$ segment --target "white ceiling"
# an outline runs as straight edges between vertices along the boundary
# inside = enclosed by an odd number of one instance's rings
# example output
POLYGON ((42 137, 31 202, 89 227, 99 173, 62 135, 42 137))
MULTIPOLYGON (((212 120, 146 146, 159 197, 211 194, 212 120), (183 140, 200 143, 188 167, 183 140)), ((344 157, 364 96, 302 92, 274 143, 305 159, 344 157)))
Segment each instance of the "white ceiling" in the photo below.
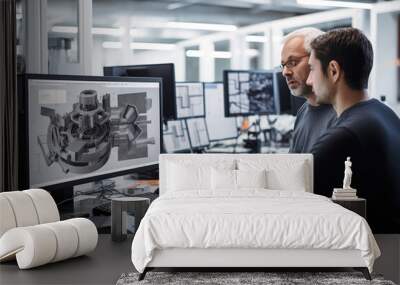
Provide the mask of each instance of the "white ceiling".
MULTIPOLYGON (((165 23, 169 21, 223 24, 234 25, 238 27, 299 15, 306 14, 328 9, 327 7, 317 7, 301 6, 297 4, 296 0, 160 0, 156 1, 138 0, 93 0, 93 26, 104 28, 122 28, 135 29, 134 37, 135 41, 144 42, 173 43, 183 40, 189 39, 212 32, 199 30, 155 28, 150 26, 155 23, 165 23)), ((56 26, 77 26, 77 0, 48 0, 49 28, 56 26)), ((107 40, 113 40, 111 36, 97 36, 107 40)), ((368 3, 377 2, 374 0, 359 1, 368 3)))

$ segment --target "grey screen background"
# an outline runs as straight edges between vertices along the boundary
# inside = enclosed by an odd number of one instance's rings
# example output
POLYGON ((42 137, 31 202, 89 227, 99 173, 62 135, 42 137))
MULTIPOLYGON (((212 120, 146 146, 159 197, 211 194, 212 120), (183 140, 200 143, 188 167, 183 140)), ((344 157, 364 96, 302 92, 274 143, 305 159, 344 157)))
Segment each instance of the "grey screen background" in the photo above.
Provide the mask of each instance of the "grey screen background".
POLYGON ((188 133, 185 122, 182 120, 177 120, 175 121, 168 121, 167 127, 164 128, 163 133, 163 141, 165 149, 167 153, 172 153, 176 151, 189 150, 190 148, 188 133))
POLYGON ((71 81, 30 79, 28 83, 29 125, 29 163, 30 187, 38 187, 66 182, 70 181, 139 167, 153 164, 158 162, 160 150, 160 109, 159 94, 160 92, 159 83, 153 82, 118 82, 96 81, 71 81), (112 147, 110 155, 106 163, 100 168, 92 172, 83 174, 71 173, 64 173, 58 163, 54 163, 49 166, 46 163, 43 154, 37 141, 38 135, 44 143, 46 140, 47 129, 51 118, 41 115, 41 108, 42 106, 54 109, 56 113, 62 116, 72 111, 74 103, 79 102, 79 95, 82 90, 90 90, 88 89, 96 90, 98 95, 99 103, 104 94, 109 93, 112 108, 118 106, 118 101, 123 102, 128 100, 126 95, 118 96, 120 94, 136 93, 145 92, 148 99, 152 101, 151 107, 146 114, 147 120, 152 121, 147 126, 147 136, 155 138, 155 144, 148 144, 146 156, 138 158, 130 155, 121 159, 122 155, 118 153, 120 147, 112 147))
POLYGON ((216 140, 220 140, 230 138, 234 138, 238 135, 236 123, 236 118, 232 117, 224 117, 224 102, 223 83, 205 83, 205 93, 206 115, 206 120, 208 131, 210 141, 216 140))
POLYGON ((203 83, 176 83, 176 96, 177 118, 179 119, 183 118, 196 117, 200 117, 200 116, 204 117, 204 98, 203 83))
POLYGON ((206 124, 204 118, 191 118, 186 120, 190 141, 193 148, 197 147, 208 146, 210 142, 209 141, 206 124))

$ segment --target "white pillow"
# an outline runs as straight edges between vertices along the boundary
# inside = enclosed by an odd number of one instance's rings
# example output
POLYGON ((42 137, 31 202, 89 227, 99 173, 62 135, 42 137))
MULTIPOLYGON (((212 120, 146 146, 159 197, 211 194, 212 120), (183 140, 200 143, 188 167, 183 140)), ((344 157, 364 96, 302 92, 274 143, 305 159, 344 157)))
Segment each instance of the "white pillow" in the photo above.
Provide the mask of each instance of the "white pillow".
POLYGON ((237 184, 237 188, 267 188, 267 172, 264 168, 263 170, 236 170, 237 184))
POLYGON ((306 170, 305 168, 306 166, 304 162, 300 162, 302 163, 297 163, 291 164, 291 167, 278 169, 272 169, 268 170, 267 175, 268 187, 269 189, 280 190, 299 191, 306 192, 307 187, 306 170))
POLYGON ((240 170, 218 169, 212 168, 211 173, 212 189, 215 190, 221 189, 228 190, 237 190, 243 188, 266 188, 267 184, 266 177, 266 170, 240 170))
POLYGON ((229 190, 235 190, 236 188, 236 170, 226 169, 220 169, 212 168, 211 173, 211 188, 214 190, 222 189, 229 190))
POLYGON ((169 167, 168 172, 167 186, 169 190, 174 191, 181 191, 197 189, 211 189, 210 177, 210 173, 211 167, 201 166, 188 166, 184 164, 173 163, 169 163, 168 166, 169 167))
POLYGON ((309 188, 309 183, 308 179, 309 171, 306 161, 292 161, 287 159, 259 158, 254 159, 238 159, 238 170, 252 170, 266 169, 266 174, 267 188, 273 190, 305 191, 309 188))

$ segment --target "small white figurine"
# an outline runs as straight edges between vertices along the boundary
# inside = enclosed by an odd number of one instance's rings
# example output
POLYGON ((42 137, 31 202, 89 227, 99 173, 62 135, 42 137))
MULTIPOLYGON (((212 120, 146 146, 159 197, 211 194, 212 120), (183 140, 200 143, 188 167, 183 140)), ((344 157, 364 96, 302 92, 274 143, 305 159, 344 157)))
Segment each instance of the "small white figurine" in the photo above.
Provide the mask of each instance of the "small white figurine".
POLYGON ((352 174, 351 165, 352 167, 352 162, 350 161, 350 157, 347 157, 347 160, 344 162, 345 164, 344 178, 343 183, 343 189, 354 189, 350 186, 351 184, 352 174))

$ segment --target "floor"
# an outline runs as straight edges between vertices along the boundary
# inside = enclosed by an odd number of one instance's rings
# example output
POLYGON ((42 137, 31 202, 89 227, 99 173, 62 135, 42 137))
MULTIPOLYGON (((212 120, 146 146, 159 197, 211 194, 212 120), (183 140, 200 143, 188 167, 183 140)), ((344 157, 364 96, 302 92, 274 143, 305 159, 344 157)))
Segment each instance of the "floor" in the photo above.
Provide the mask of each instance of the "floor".
MULTIPOLYGON (((86 256, 82 256, 77 258, 63 261, 28 270, 19 270, 16 262, 11 262, 0 264, 0 285, 42 284, 115 284, 122 273, 131 272, 135 271, 130 258, 130 249, 133 236, 128 237, 124 242, 112 242, 110 234, 100 234, 98 245, 95 251, 86 256)), ((382 256, 376 262, 374 270, 377 273, 383 274, 386 279, 394 281, 396 284, 400 284, 400 235, 376 235, 375 237, 382 252, 382 256)))
POLYGON ((122 273, 135 271, 131 262, 130 255, 130 250, 133 237, 129 237, 126 241, 117 243, 111 241, 111 235, 105 234, 100 234, 97 249, 86 256, 83 256, 27 270, 19 270, 16 262, 11 262, 0 264, 0 285, 21 284, 111 284, 115 284, 122 273))

